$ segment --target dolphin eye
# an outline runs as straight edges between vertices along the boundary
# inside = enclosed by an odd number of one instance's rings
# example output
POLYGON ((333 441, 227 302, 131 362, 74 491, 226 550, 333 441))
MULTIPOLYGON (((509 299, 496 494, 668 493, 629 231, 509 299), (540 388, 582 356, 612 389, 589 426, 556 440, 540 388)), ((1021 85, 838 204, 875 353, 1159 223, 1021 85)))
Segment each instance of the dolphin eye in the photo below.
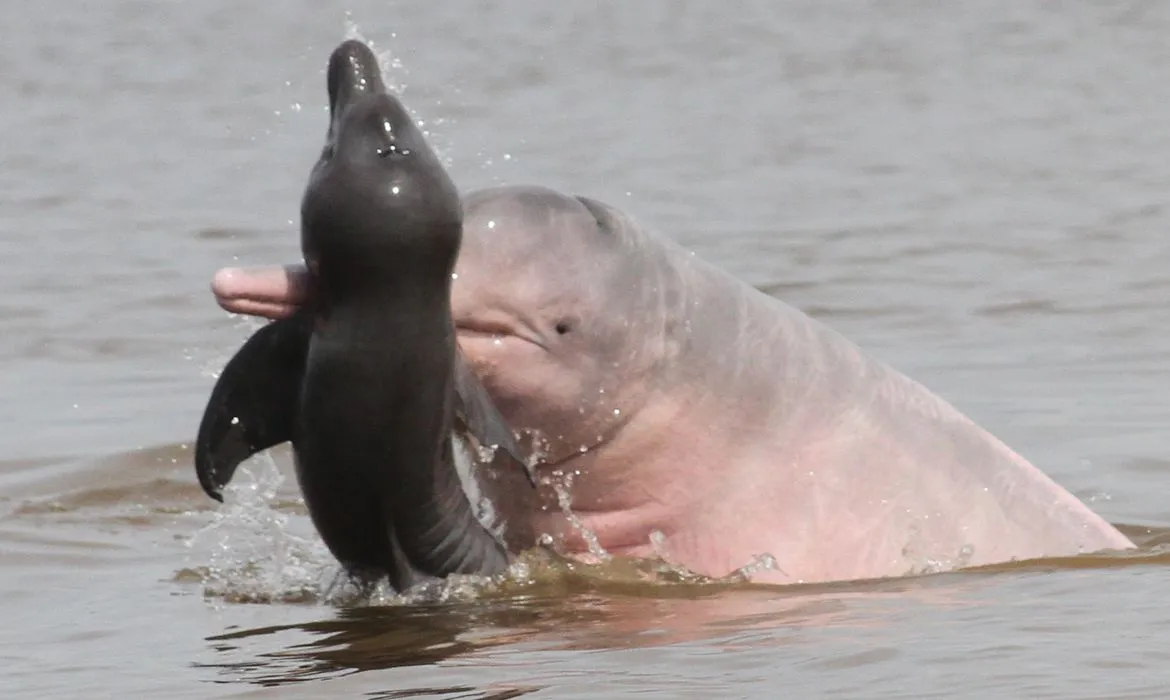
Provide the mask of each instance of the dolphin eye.
POLYGON ((567 320, 563 320, 558 322, 555 326, 555 331, 560 335, 564 335, 568 333, 572 330, 571 324, 567 320))

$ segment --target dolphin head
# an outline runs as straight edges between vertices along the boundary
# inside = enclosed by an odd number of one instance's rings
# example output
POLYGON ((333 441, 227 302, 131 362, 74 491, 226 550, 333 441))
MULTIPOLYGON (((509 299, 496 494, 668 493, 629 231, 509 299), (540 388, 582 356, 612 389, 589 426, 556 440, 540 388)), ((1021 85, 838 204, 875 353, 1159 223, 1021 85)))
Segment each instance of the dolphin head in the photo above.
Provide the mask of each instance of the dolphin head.
POLYGON ((652 249, 643 249, 643 236, 636 224, 616 210, 588 198, 566 195, 544 187, 508 186, 479 191, 466 197, 464 239, 451 296, 452 313, 461 346, 511 427, 539 431, 546 463, 556 464, 598 448, 620 431, 655 389, 662 367, 673 355, 670 326, 677 325, 679 304, 669 296, 677 286, 668 277, 669 268, 652 249))
POLYGON ((416 278, 402 274, 413 271, 430 279, 448 279, 460 246, 462 210, 458 191, 406 108, 385 86, 376 56, 364 43, 349 39, 331 54, 327 74, 330 121, 324 148, 312 172, 302 200, 302 247, 311 272, 325 284, 324 294, 339 293, 353 284, 382 283, 418 284, 416 278))

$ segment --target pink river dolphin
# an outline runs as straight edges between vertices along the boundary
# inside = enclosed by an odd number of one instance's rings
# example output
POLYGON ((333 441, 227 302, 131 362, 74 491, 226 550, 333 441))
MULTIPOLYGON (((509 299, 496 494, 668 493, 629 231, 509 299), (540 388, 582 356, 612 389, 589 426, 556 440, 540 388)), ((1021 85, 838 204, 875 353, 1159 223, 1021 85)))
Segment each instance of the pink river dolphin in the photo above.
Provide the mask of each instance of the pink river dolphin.
MULTIPOLYGON (((542 458, 536 468, 543 482, 540 498, 503 499, 498 514, 526 541, 509 540, 515 550, 546 534, 563 550, 589 559, 599 553, 661 558, 703 575, 723 576, 770 557, 773 563, 750 574, 756 582, 796 583, 898 576, 1025 559, 1132 548, 1130 540, 1044 473, 929 390, 867 354, 834 330, 714 266, 608 204, 539 187, 507 185, 465 195, 464 237, 455 268, 451 305, 459 346, 511 428, 539 440, 542 458)), ((220 269, 211 286, 221 306, 231 312, 285 319, 312 295, 303 265, 220 269)), ((521 490, 532 488, 515 474, 500 474, 521 490)))

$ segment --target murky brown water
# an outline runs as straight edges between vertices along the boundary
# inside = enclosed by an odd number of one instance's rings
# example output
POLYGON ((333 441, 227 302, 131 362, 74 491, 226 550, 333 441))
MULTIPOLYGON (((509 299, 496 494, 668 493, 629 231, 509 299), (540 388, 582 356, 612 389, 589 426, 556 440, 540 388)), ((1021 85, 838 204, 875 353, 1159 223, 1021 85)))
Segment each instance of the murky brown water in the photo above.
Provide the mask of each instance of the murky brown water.
MULTIPOLYGON (((1170 677, 1170 575, 1157 533, 1137 561, 1092 559, 872 584, 785 589, 630 585, 595 572, 562 572, 475 601, 436 606, 337 607, 312 602, 329 565, 287 478, 287 455, 252 463, 253 483, 218 509, 196 487, 188 446, 216 371, 253 326, 217 310, 205 288, 217 266, 294 260, 298 199, 324 130, 323 62, 346 31, 344 9, 306 0, 266 3, 61 2, 0 5, 0 72, 5 108, 0 114, 0 323, 0 622, 0 696, 7 697, 628 697, 1163 697, 1170 677)), ((1116 523, 1170 526, 1170 207, 1170 5, 1148 3, 928 2, 352 2, 345 3, 362 34, 402 60, 395 75, 465 189, 498 182, 537 182, 606 199, 669 232, 705 256, 825 320, 958 405, 1116 523)))

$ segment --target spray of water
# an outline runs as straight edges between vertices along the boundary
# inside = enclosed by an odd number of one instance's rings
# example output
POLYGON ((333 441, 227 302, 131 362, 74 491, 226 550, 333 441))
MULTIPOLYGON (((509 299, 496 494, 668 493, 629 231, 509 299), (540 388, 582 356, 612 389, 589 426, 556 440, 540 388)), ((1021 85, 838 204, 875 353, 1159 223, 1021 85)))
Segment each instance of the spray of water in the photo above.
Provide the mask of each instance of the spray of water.
POLYGON ((212 521, 201 529, 188 541, 190 570, 198 573, 203 585, 205 595, 233 601, 274 602, 313 602, 320 598, 323 580, 337 569, 323 543, 312 532, 299 535, 289 523, 296 522, 277 499, 277 491, 285 479, 272 456, 265 454, 253 458, 241 466, 233 482, 224 492, 224 505, 214 513, 212 521))

